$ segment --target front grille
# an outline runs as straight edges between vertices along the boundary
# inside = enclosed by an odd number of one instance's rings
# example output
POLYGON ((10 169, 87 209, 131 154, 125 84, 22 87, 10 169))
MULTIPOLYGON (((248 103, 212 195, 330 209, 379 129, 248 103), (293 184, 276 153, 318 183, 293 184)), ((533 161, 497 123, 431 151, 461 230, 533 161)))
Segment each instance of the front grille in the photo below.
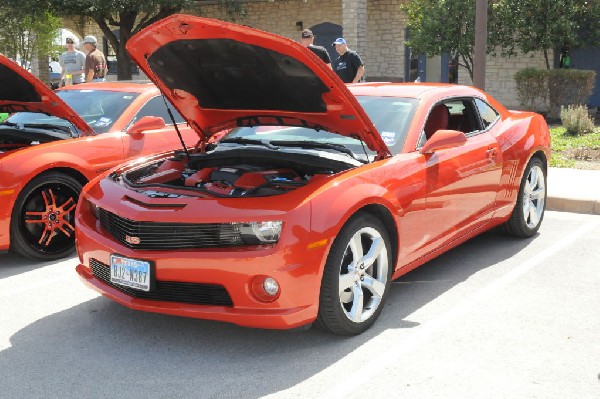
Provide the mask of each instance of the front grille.
POLYGON ((199 249, 206 248, 234 247, 244 245, 238 225, 225 223, 212 223, 201 224, 179 223, 149 222, 138 222, 119 216, 104 209, 99 209, 101 225, 115 238, 121 243, 129 248, 147 250, 199 249))
POLYGON ((136 298, 169 302, 174 302, 205 305, 234 306, 231 298, 227 291, 223 286, 211 284, 160 281, 156 281, 155 289, 149 292, 132 289, 132 288, 114 284, 110 280, 110 267, 107 265, 95 259, 90 259, 90 264, 92 272, 97 278, 114 288, 132 297, 136 298))

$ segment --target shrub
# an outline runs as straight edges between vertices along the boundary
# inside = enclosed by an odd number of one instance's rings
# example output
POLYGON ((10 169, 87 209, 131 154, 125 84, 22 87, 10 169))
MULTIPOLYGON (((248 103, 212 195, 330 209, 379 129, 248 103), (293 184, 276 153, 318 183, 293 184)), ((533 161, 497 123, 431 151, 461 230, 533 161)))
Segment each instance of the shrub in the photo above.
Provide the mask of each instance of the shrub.
POLYGON ((568 105, 582 105, 586 104, 593 91, 596 73, 597 72, 590 70, 562 69, 540 70, 533 68, 526 68, 516 73, 514 77, 516 82, 516 87, 519 100, 522 105, 533 111, 549 110, 549 113, 552 118, 558 118, 561 107, 568 105))
POLYGON ((567 134, 575 135, 591 133, 595 130, 594 122, 589 114, 586 106, 580 105, 561 107, 560 117, 567 134))
POLYGON ((548 99, 551 115, 558 115, 558 111, 564 106, 569 105, 585 105, 592 93, 594 86, 596 72, 589 70, 563 69, 546 70, 548 77, 548 99))
POLYGON ((514 77, 516 84, 518 98, 521 104, 530 110, 539 112, 547 107, 547 80, 548 76, 545 70, 540 70, 533 68, 527 68, 517 72, 514 77))

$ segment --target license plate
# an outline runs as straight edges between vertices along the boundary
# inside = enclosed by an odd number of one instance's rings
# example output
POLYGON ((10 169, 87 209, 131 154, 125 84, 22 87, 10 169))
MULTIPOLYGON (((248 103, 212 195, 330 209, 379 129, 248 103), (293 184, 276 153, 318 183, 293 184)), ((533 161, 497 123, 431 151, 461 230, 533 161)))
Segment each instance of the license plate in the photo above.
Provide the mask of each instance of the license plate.
POLYGON ((151 272, 150 262, 141 260, 128 258, 116 255, 110 255, 110 280, 112 283, 133 288, 139 290, 148 291, 150 290, 151 272))

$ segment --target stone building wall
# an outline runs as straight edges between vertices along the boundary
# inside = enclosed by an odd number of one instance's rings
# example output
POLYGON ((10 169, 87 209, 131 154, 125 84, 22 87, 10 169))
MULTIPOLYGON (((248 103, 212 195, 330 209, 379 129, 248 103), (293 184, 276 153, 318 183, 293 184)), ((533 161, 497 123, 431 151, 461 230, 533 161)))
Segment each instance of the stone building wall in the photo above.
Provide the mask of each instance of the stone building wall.
MULTIPOLYGON (((235 22, 280 35, 295 40, 299 39, 301 29, 297 27, 296 22, 301 22, 305 29, 323 22, 330 22, 335 24, 342 25, 342 4, 340 0, 318 2, 314 0, 278 0, 274 1, 252 2, 244 4, 247 14, 245 18, 236 17, 235 22)), ((228 21, 232 20, 218 5, 207 5, 202 7, 203 16, 228 21)))
MULTIPOLYGON (((509 58, 488 56, 486 60, 486 72, 485 91, 494 97, 509 109, 522 109, 518 99, 514 77, 517 72, 523 69, 530 67, 541 69, 546 69, 543 53, 539 52, 526 55, 521 54, 516 57, 509 58)), ((473 85, 467 70, 461 67, 459 70, 459 83, 469 85, 473 85)), ((552 52, 549 53, 550 59, 553 57, 552 52)))
POLYGON ((361 56, 365 63, 367 80, 374 81, 404 81, 405 49, 406 15, 400 11, 400 4, 404 3, 404 0, 369 0, 368 5, 368 29, 366 50, 361 56))

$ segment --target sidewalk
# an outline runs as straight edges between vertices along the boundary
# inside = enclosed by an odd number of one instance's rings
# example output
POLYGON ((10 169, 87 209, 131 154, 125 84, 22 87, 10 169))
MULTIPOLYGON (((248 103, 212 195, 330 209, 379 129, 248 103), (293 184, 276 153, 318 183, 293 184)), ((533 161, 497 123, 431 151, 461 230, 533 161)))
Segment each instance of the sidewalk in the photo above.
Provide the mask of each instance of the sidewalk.
POLYGON ((600 170, 586 170, 563 168, 549 168, 547 180, 547 210, 591 214, 600 214, 600 170))

